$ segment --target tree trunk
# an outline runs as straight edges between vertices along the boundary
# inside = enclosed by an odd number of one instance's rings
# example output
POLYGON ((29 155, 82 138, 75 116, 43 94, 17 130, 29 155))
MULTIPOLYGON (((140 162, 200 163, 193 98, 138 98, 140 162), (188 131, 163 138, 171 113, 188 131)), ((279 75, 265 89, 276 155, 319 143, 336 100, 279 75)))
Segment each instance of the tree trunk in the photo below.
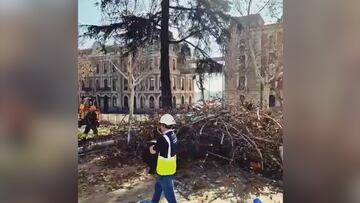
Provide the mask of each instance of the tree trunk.
POLYGON ((171 84, 170 80, 169 59, 169 0, 162 0, 161 6, 162 10, 161 25, 161 31, 160 35, 161 41, 161 65, 160 63, 161 69, 161 84, 162 84, 161 88, 162 104, 165 111, 169 110, 172 106, 172 101, 171 84))
POLYGON ((201 101, 204 102, 205 102, 204 93, 205 88, 204 87, 204 74, 199 74, 199 84, 200 88, 199 88, 201 92, 201 101))
POLYGON ((128 145, 130 143, 131 135, 132 122, 133 118, 134 106, 133 107, 134 99, 134 84, 132 70, 132 57, 130 54, 129 59, 129 61, 130 63, 128 67, 129 67, 128 72, 128 84, 130 92, 129 107, 129 125, 127 141, 128 145))
POLYGON ((280 107, 283 107, 283 100, 280 90, 277 88, 275 88, 276 99, 279 101, 280 105, 280 107))
POLYGON ((263 94, 262 98, 263 98, 262 104, 262 108, 267 109, 269 109, 269 98, 270 94, 271 84, 267 83, 266 83, 264 84, 263 85, 263 89, 262 94, 263 92, 262 96, 263 94))

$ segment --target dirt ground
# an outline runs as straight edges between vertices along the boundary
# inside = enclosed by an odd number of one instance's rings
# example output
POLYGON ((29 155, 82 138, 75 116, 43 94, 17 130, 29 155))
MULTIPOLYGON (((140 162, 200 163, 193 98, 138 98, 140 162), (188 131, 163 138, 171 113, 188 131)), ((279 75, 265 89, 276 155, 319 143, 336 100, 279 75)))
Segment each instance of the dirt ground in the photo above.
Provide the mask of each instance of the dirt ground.
MULTIPOLYGON (((225 165, 219 165, 209 160, 206 162, 191 162, 186 164, 182 164, 175 177, 174 185, 176 189, 176 195, 179 202, 199 203, 244 202, 250 202, 257 197, 264 203, 269 202, 279 203, 282 202, 282 182, 269 180, 258 175, 243 171, 238 168, 225 165)), ((79 202, 84 203, 93 203, 98 202, 113 203, 129 203, 151 198, 156 177, 148 174, 145 164, 144 165, 139 157, 134 157, 130 159, 126 156, 121 156, 122 152, 116 149, 112 149, 107 151, 84 156, 80 156, 78 169, 79 175, 78 183, 79 197, 79 202)), ((166 203, 166 200, 161 201, 166 203)))

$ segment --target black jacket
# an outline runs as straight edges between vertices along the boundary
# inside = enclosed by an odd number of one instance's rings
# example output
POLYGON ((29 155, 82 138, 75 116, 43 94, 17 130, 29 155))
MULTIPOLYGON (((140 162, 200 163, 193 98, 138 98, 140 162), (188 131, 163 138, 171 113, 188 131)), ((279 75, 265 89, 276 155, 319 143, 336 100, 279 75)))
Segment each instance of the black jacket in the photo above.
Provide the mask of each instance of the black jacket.
POLYGON ((97 119, 97 115, 96 112, 92 111, 88 113, 87 113, 84 120, 85 120, 86 125, 93 126, 98 126, 99 124, 97 119))

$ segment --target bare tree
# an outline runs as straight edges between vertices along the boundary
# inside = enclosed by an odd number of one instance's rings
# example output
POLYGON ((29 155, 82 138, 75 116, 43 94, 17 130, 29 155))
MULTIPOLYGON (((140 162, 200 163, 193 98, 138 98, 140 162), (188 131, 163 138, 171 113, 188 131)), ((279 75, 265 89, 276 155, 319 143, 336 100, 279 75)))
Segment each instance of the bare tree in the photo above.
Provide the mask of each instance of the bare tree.
MULTIPOLYGON (((241 31, 244 36, 247 55, 248 57, 249 67, 254 69, 255 73, 260 84, 260 107, 269 108, 269 98, 271 87, 273 84, 283 76, 283 64, 282 60, 283 52, 283 43, 276 43, 276 46, 272 50, 272 61, 269 61, 269 56, 265 64, 262 63, 261 58, 263 54, 261 48, 258 47, 261 37, 257 36, 257 31, 263 29, 257 25, 253 25, 250 19, 250 15, 259 14, 263 16, 273 18, 282 17, 282 1, 278 0, 235 0, 235 7, 238 13, 243 17, 248 17, 241 21, 242 22, 236 21, 241 27, 241 31)), ((282 106, 282 99, 279 90, 275 90, 275 91, 282 106)), ((276 29, 282 29, 279 24, 276 29)))
POLYGON ((131 135, 132 124, 134 115, 134 107, 135 87, 138 85, 154 72, 154 69, 150 68, 146 66, 146 58, 140 57, 145 55, 143 49, 139 49, 132 52, 127 53, 123 58, 126 68, 123 72, 119 66, 115 64, 112 57, 108 57, 108 60, 118 73, 124 77, 128 83, 128 87, 130 95, 129 100, 129 121, 128 119, 129 126, 128 133, 127 142, 130 143, 131 135))

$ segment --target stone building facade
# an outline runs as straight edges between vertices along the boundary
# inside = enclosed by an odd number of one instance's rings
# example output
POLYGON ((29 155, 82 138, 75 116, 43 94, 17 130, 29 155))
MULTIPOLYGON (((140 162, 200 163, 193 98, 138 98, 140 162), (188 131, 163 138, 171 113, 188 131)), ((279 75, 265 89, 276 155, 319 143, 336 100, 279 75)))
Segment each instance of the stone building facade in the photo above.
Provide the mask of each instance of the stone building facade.
MULTIPOLYGON (((90 76, 84 78, 80 80, 79 100, 88 97, 93 98, 97 106, 99 106, 103 113, 116 113, 127 112, 129 108, 130 93, 127 79, 116 69, 118 68, 123 73, 127 74, 128 59, 122 55, 121 47, 115 45, 106 47, 107 54, 98 51, 101 46, 99 43, 95 43, 91 49, 79 50, 79 60, 82 59, 90 60, 95 69, 95 73, 90 76)), ((139 57, 143 63, 135 64, 131 67, 135 67, 134 74, 139 76, 139 78, 143 78, 139 84, 135 86, 135 90, 134 109, 135 113, 146 113, 158 110, 162 107, 161 100, 160 62, 160 45, 155 43, 139 49, 139 57)), ((179 55, 180 51, 179 47, 170 44, 170 76, 172 89, 173 101, 177 108, 186 107, 194 102, 194 85, 193 76, 189 66, 185 63, 181 63, 179 55)))
MULTIPOLYGON (((249 59, 250 53, 246 41, 246 35, 242 29, 234 22, 230 26, 230 31, 231 37, 226 49, 225 62, 226 66, 225 71, 225 99, 229 102, 234 102, 249 101, 255 104, 259 103, 261 95, 260 91, 262 86, 258 76, 251 64, 249 59)), ((250 15, 250 16, 236 18, 237 22, 245 22, 251 26, 249 38, 253 44, 256 56, 256 63, 261 65, 262 70, 269 67, 273 67, 278 62, 283 60, 283 55, 281 46, 283 46, 283 28, 282 23, 266 24, 260 15, 250 15)), ((282 95, 282 80, 278 80, 271 83, 269 98, 262 98, 268 103, 269 107, 275 107, 280 106, 280 99, 274 90, 276 88, 281 92, 278 94, 282 95)))

